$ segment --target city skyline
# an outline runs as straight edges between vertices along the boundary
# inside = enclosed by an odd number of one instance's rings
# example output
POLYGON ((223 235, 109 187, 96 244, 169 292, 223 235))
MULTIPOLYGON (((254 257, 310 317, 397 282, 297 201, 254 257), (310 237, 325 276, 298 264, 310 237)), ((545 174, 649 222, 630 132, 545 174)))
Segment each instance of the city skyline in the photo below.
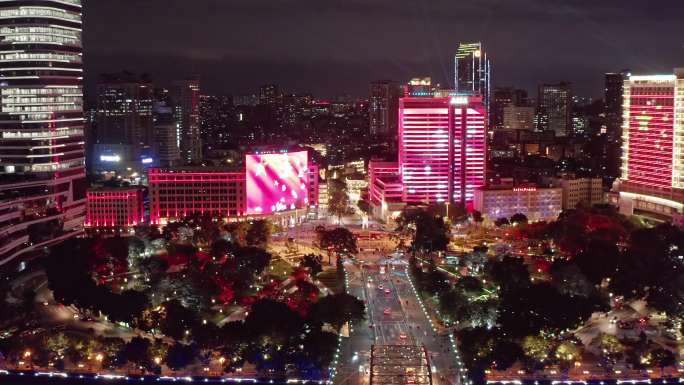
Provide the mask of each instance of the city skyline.
POLYGON ((411 3, 407 0, 136 0, 0 0, 0 384, 95 385, 140 382, 190 382, 265 385, 683 385, 684 371, 684 57, 680 56, 683 6, 670 0, 639 2, 632 0, 436 0, 411 3))
POLYGON ((323 5, 308 1, 295 4, 285 1, 274 3, 234 1, 229 4, 209 0, 201 2, 147 0, 133 7, 121 7, 118 2, 89 2, 84 5, 87 99, 92 100, 92 82, 99 73, 130 69, 151 73, 154 79, 165 83, 192 74, 200 75, 208 93, 235 94, 254 92, 260 84, 275 83, 286 89, 327 97, 343 94, 366 97, 369 82, 380 79, 391 79, 402 83, 415 76, 429 76, 448 88, 453 87, 453 56, 460 41, 483 41, 494 64, 494 86, 510 85, 533 90, 541 83, 565 80, 575 83, 578 95, 601 96, 603 73, 629 68, 635 73, 667 73, 684 55, 683 27, 677 18, 684 10, 684 4, 669 0, 658 1, 658 6, 637 1, 569 2, 560 3, 529 0, 506 3, 499 1, 473 2, 436 2, 420 6, 403 1, 346 2, 323 5), (633 20, 649 25, 649 35, 621 20, 633 20), (121 20, 126 20, 127 28, 111 34, 121 20), (652 44, 651 36, 659 36, 659 44, 652 44))

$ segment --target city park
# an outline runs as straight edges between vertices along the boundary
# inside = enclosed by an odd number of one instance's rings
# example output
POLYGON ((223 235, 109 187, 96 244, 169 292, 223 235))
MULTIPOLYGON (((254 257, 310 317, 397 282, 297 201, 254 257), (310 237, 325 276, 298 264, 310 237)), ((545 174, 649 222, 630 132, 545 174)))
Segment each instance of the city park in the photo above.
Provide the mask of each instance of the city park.
MULTIPOLYGON (((339 346, 367 314, 364 302, 344 292, 344 258, 359 264, 357 236, 345 226, 313 226, 299 230, 310 235, 309 243, 294 238, 265 219, 230 224, 212 216, 193 215, 163 227, 140 227, 131 238, 90 237, 72 240, 51 249, 48 257, 31 269, 2 281, 5 296, 0 303, 0 364, 15 370, 33 370, 209 376, 242 376, 328 380, 338 361, 352 359, 340 355, 339 346)), ((495 227, 483 227, 480 214, 459 212, 446 219, 437 207, 406 209, 386 235, 400 240, 416 292, 436 331, 451 337, 468 378, 475 383, 544 378, 559 379, 641 379, 679 376, 684 292, 684 233, 669 224, 649 225, 623 217, 606 205, 567 210, 554 222, 529 223, 523 214, 498 220, 495 227)), ((339 219, 351 213, 339 212, 339 219)))

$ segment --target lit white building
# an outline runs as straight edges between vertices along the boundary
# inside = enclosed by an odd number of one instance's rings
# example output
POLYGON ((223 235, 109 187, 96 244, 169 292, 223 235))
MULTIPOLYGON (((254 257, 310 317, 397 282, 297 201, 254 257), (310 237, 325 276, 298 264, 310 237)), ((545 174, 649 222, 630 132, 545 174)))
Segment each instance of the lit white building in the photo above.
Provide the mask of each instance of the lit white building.
POLYGON ((562 211, 563 192, 562 188, 554 187, 547 188, 539 187, 488 186, 475 190, 474 199, 474 209, 481 212, 486 222, 492 223, 499 218, 509 218, 518 212, 526 215, 529 221, 548 221, 555 220, 562 211))
POLYGON ((565 177, 561 178, 548 178, 548 182, 555 187, 559 187, 563 189, 563 202, 562 206, 563 210, 575 208, 580 203, 591 206, 604 202, 603 183, 601 178, 578 178, 565 177))
POLYGON ((85 147, 83 101, 82 8, 80 0, 15 0, 0 2, 0 92, 2 100, 0 107, 0 265, 18 260, 35 252, 41 252, 43 248, 83 233, 83 224, 86 202, 85 147))

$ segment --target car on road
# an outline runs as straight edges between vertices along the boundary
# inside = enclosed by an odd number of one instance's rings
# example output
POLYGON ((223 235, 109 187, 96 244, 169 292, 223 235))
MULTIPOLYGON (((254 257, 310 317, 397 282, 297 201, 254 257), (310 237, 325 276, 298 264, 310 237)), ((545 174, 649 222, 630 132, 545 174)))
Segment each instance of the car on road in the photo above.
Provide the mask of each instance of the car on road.
POLYGON ((388 288, 384 290, 385 294, 390 294, 391 292, 392 291, 388 288))
POLYGON ((385 287, 381 284, 379 284, 378 287, 379 290, 383 290, 384 288, 385 287))
POLYGON ((385 308, 383 312, 384 315, 390 315, 391 313, 391 309, 389 308, 385 308))
POLYGON ((399 336, 400 341, 401 340, 405 340, 407 339, 407 335, 403 333, 402 332, 399 336))

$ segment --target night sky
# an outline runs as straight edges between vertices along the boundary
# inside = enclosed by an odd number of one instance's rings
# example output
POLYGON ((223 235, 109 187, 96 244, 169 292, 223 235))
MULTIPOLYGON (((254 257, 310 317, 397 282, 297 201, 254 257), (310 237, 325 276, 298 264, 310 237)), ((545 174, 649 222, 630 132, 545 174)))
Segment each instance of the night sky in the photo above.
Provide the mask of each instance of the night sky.
POLYGON ((492 60, 495 86, 512 85, 533 90, 539 82, 573 81, 578 94, 600 96, 602 91, 602 73, 628 68, 636 72, 670 72, 677 66, 684 67, 684 0, 84 0, 86 76, 91 87, 98 74, 126 69, 137 72, 148 72, 161 83, 190 74, 200 75, 204 92, 238 94, 253 91, 261 84, 273 82, 292 92, 312 92, 315 96, 366 95, 369 81, 380 79, 406 80, 412 77, 428 75, 451 88, 453 79, 453 54, 459 41, 483 41, 492 60))

